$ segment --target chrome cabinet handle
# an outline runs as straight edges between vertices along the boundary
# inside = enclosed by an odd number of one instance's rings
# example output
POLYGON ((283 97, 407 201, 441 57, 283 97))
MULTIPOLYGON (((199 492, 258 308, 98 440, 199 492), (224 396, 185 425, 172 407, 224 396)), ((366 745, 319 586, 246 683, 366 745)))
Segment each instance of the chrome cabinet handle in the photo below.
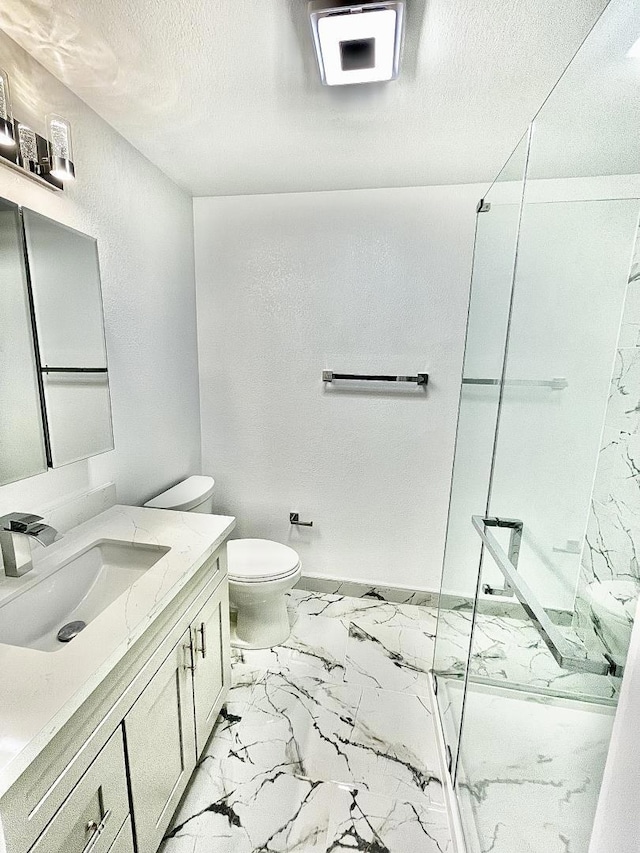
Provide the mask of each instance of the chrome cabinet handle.
POLYGON ((86 826, 86 832, 90 834, 89 840, 83 849, 82 853, 90 853, 94 849, 98 839, 104 830, 111 815, 111 809, 108 809, 99 823, 94 820, 88 822, 86 826))
POLYGON ((203 659, 205 659, 207 654, 206 645, 206 633, 205 622, 203 621, 200 626, 198 630, 201 636, 201 648, 196 650, 201 653, 203 659))
POLYGON ((184 669, 195 673, 195 661, 193 643, 191 634, 189 642, 183 645, 183 651, 186 653, 188 662, 183 665, 184 669))

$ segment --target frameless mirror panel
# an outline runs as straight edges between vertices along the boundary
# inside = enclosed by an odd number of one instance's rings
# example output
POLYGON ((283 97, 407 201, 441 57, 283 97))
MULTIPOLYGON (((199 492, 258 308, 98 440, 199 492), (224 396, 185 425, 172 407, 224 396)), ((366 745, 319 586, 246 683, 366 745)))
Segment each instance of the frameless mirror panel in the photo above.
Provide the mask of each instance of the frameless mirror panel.
POLYGON ((480 542, 470 523, 471 515, 485 512, 487 503, 512 285, 517 237, 528 143, 528 136, 523 138, 485 197, 482 212, 478 212, 464 364, 447 535, 434 660, 434 668, 438 684, 438 704, 453 767, 455 763, 463 708, 464 687, 471 641, 471 632, 481 549, 480 542))
MULTIPOLYGON (((640 430, 640 253, 637 242, 640 207, 640 149, 638 145, 640 61, 629 52, 640 37, 640 6, 627 0, 612 0, 533 124, 528 165, 488 516, 521 520, 522 542, 509 561, 518 567, 514 580, 552 625, 552 636, 572 653, 557 660, 538 619, 520 607, 515 596, 480 595, 477 603, 458 766, 457 788, 468 851, 507 853, 526 848, 531 853, 588 852, 621 679, 610 667, 624 666, 635 602, 640 590, 640 499, 637 437, 640 430)), ((480 585, 504 587, 505 575, 485 547, 480 585)), ((488 527, 508 553, 511 530, 488 527)))
POLYGON ((26 478, 45 471, 47 466, 40 408, 40 399, 30 313, 29 299, 25 269, 19 208, 15 205, 0 199, 0 485, 26 478))
POLYGON ((33 294, 52 466, 57 467, 113 449, 113 442, 99 265, 96 240, 33 212, 25 209, 23 213, 27 251, 33 294))

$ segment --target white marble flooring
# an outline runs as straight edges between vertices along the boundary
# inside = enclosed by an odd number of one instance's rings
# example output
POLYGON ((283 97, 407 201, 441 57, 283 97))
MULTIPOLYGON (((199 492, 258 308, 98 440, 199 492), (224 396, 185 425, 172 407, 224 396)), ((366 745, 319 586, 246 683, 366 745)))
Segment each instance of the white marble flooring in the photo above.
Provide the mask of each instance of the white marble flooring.
POLYGON ((587 853, 613 724, 614 709, 606 706, 553 698, 472 684, 469 688, 460 756, 458 794, 468 853, 587 853))
POLYGON ((161 853, 286 853, 326 853, 344 850, 374 853, 452 853, 453 849, 444 802, 441 767, 428 688, 436 620, 433 608, 293 590, 289 598, 293 629, 287 642, 274 650, 237 652, 234 656, 232 689, 213 736, 200 761, 161 853))
MULTIPOLYGON (((619 691, 620 679, 564 669, 558 665, 534 625, 527 617, 519 618, 477 613, 470 667, 471 680, 479 679, 509 686, 551 693, 558 696, 570 697, 575 696, 614 699, 619 691)), ((472 613, 467 610, 442 610, 435 657, 435 670, 445 678, 460 678, 464 675, 469 647, 472 613)), ((580 642, 573 628, 560 626, 559 630, 574 644, 576 657, 587 657, 587 649, 580 642)))

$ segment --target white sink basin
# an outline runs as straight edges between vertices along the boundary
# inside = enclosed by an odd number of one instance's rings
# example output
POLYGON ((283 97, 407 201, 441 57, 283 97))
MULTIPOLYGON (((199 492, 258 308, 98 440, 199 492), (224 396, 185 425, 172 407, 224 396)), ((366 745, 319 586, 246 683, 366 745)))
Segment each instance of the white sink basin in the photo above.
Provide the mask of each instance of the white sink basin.
POLYGON ((94 543, 49 573, 38 582, 0 606, 0 643, 52 652, 65 648, 67 644, 57 640, 58 631, 69 622, 80 620, 88 624, 129 588, 170 549, 163 546, 104 539, 94 543))

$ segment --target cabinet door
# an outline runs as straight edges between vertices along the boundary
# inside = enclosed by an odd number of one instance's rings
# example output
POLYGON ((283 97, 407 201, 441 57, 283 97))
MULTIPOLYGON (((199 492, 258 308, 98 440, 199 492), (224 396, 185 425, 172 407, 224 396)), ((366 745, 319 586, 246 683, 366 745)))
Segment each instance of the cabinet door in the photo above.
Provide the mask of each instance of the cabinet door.
POLYGON ((125 718, 125 728, 137 849, 138 853, 156 853, 166 829, 188 782, 196 762, 192 679, 193 659, 190 631, 186 630, 180 641, 161 666, 125 718))
POLYGON ((134 853, 134 848, 130 817, 128 817, 122 827, 111 847, 109 848, 108 853, 134 853))
POLYGON ((193 679, 197 752, 199 757, 211 733, 226 694, 230 681, 230 656, 228 586, 225 579, 208 600, 198 615, 192 627, 194 636, 195 664, 193 679))

